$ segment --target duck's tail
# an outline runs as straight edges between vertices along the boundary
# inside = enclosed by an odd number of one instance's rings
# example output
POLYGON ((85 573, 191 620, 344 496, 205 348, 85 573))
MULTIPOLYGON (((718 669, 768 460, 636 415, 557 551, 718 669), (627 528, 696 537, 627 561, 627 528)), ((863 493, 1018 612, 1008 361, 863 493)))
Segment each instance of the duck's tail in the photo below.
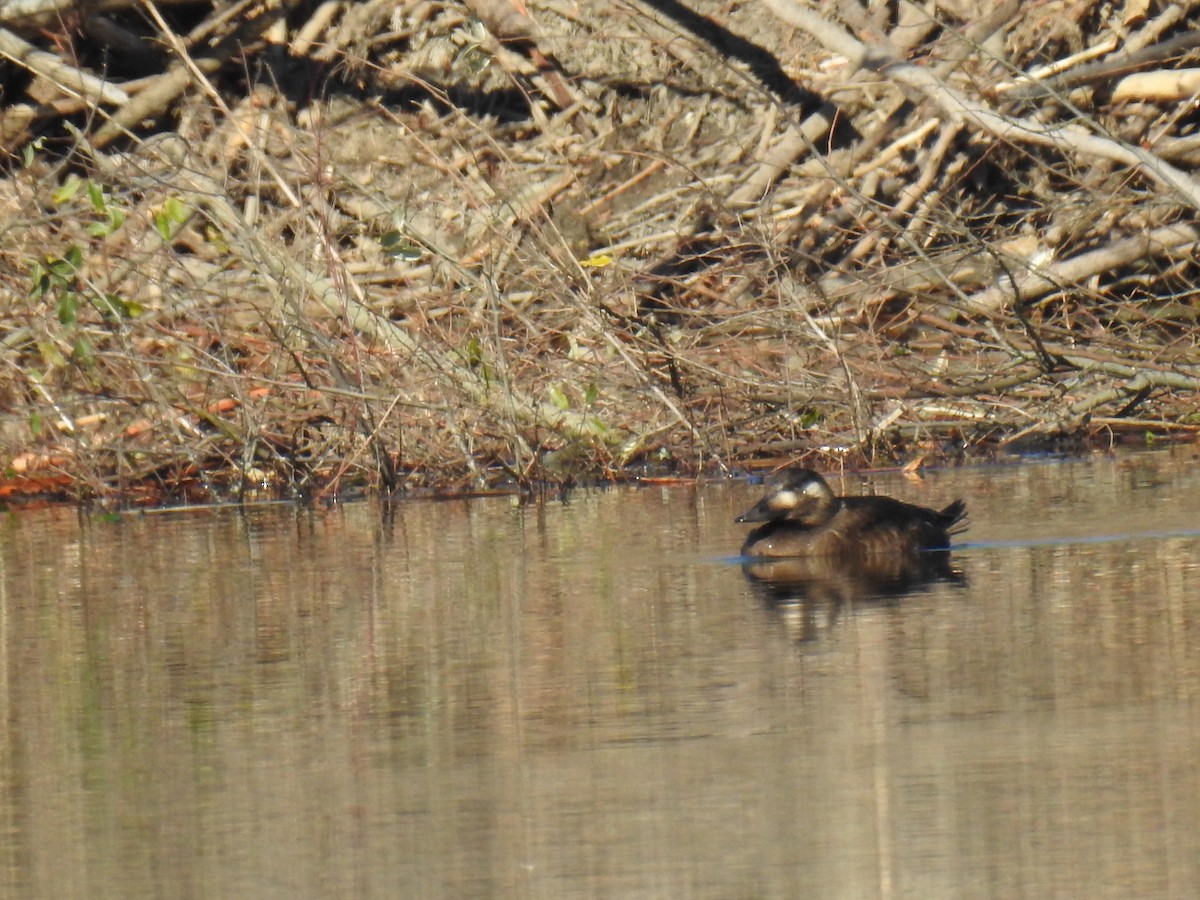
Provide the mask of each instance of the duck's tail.
POLYGON ((939 522, 948 535, 960 534, 969 528, 969 521, 965 502, 960 498, 951 503, 938 513, 939 522))

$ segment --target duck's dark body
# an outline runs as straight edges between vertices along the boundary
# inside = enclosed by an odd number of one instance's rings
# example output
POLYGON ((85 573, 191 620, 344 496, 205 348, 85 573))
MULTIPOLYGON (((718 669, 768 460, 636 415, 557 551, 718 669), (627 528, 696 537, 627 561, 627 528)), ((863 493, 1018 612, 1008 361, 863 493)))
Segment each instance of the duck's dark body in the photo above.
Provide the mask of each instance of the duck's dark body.
POLYGON ((789 469, 772 476, 767 483, 767 494, 759 503, 738 518, 737 522, 765 522, 749 534, 742 548, 742 555, 752 557, 871 557, 947 549, 951 535, 965 528, 965 504, 959 499, 939 511, 884 497, 836 497, 822 477, 808 469, 789 469))

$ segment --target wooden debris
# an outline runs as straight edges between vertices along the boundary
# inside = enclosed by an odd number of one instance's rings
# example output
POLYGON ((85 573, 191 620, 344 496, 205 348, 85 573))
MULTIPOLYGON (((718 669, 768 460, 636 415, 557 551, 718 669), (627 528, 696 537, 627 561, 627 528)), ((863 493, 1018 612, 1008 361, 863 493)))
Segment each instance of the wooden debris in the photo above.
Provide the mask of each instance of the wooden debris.
POLYGON ((518 0, 326 2, 294 22, 278 4, 249 0, 225 8, 177 3, 104 4, 104 14, 43 3, 0 7, 0 53, 7 61, 0 125, 9 164, 0 182, 6 229, 0 271, 8 300, 0 314, 0 462, 30 485, 104 499, 136 485, 140 501, 271 490, 306 497, 351 486, 496 485, 646 472, 669 477, 807 455, 922 460, 1038 442, 1192 438, 1200 427, 1199 137, 1195 124, 1200 3, 901 4, 893 21, 880 5, 700 1, 676 8, 518 0))

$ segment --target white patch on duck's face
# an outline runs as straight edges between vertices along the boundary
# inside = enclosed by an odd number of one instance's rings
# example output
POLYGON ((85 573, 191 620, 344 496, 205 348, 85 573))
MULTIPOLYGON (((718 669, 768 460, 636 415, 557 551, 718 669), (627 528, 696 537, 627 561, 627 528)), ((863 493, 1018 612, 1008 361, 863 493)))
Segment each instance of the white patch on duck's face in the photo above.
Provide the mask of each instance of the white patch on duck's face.
POLYGON ((789 511, 794 509, 799 505, 800 499, 796 492, 789 489, 784 489, 776 492, 769 497, 767 504, 768 508, 772 511, 789 511))
POLYGON ((806 482, 802 489, 802 493, 807 496, 820 498, 829 495, 829 488, 823 483, 815 480, 811 480, 806 482))

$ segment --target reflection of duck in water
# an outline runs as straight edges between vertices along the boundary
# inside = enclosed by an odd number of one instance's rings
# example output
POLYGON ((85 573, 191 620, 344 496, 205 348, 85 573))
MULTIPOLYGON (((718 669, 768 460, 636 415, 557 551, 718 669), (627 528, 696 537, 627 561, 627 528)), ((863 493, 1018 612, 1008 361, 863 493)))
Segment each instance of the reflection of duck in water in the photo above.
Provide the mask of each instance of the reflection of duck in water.
POLYGON ((821 475, 807 469, 792 468, 768 477, 765 497, 735 521, 764 523, 750 532, 741 550, 743 557, 795 558, 834 557, 846 560, 863 560, 880 556, 913 555, 923 551, 948 549, 950 536, 965 529, 966 508, 961 499, 938 511, 885 497, 860 496, 836 497, 821 475))
POLYGON ((743 573, 770 608, 803 608, 805 615, 816 617, 822 609, 831 625, 845 608, 885 605, 890 601, 938 582, 962 584, 965 576, 951 566, 949 550, 936 550, 920 553, 860 558, 852 562, 832 557, 762 558, 745 560, 742 565, 743 573))
POLYGON ((939 511, 884 497, 837 497, 819 474, 806 469, 787 469, 768 478, 763 500, 737 518, 737 522, 764 522, 749 534, 742 548, 743 570, 771 606, 801 607, 810 634, 822 608, 831 625, 844 606, 870 599, 894 598, 939 580, 960 581, 962 576, 951 568, 948 549, 950 536, 965 530, 965 505, 960 499, 939 511))

